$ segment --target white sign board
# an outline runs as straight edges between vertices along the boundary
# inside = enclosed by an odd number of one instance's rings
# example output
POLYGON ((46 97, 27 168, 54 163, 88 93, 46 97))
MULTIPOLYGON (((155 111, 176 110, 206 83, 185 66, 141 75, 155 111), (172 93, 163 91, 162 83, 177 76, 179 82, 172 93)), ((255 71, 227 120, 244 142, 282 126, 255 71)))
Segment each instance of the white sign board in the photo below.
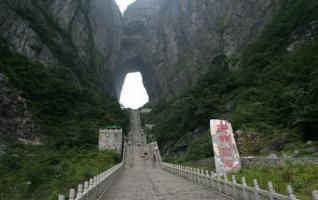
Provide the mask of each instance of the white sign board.
POLYGON ((228 172, 233 172, 240 170, 241 166, 241 164, 239 154, 237 149, 231 124, 227 121, 223 120, 218 120, 212 119, 214 120, 210 120, 210 125, 213 147, 215 160, 216 172, 221 175, 222 175, 228 172))

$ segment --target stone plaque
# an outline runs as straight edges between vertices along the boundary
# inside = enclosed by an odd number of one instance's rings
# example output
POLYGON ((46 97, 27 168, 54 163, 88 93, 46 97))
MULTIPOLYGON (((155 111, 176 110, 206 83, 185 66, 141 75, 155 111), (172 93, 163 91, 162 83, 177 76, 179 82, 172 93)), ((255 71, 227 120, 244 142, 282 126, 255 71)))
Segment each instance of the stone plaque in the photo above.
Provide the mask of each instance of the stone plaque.
POLYGON ((210 126, 214 153, 215 161, 216 172, 221 175, 222 175, 228 172, 234 172, 240 170, 241 166, 241 164, 239 154, 237 149, 231 124, 227 121, 223 120, 217 120, 213 119, 211 120, 210 121, 210 126))

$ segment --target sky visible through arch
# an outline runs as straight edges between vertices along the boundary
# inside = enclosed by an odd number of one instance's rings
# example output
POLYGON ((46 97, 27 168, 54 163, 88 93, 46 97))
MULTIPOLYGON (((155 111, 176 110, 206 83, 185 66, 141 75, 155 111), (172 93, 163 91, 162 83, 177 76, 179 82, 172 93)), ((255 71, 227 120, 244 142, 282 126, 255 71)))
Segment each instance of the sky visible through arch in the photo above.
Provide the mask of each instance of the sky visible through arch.
POLYGON ((120 102, 124 107, 128 107, 134 109, 140 108, 141 107, 150 100, 149 99, 146 89, 144 87, 142 80, 142 76, 140 72, 135 72, 137 73, 128 73, 125 80, 121 93, 120 98, 120 102))
POLYGON ((128 6, 129 5, 135 1, 136 0, 116 0, 116 2, 120 9, 123 14, 124 12, 128 6))
MULTIPOLYGON (((125 80, 121 93, 120 98, 120 102, 124 107, 128 107, 134 109, 140 108, 141 107, 150 100, 149 99, 146 89, 145 89, 142 81, 142 77, 141 73, 137 72, 135 73, 128 73, 125 80)), ((134 2, 136 0, 115 0, 121 12, 124 13, 124 12, 130 4, 134 2)))

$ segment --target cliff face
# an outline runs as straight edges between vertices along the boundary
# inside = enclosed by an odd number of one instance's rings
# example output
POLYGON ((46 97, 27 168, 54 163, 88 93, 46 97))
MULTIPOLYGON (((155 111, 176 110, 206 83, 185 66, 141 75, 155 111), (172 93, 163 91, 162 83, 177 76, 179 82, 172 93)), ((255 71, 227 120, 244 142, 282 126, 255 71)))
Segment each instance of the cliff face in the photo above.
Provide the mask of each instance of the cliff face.
POLYGON ((205 72, 205 66, 210 63, 213 58, 221 54, 227 56, 231 61, 231 66, 234 70, 237 66, 240 48, 261 31, 277 7, 278 1, 270 0, 253 1, 235 0, 208 0, 202 1, 180 0, 171 1, 165 0, 138 0, 129 6, 123 19, 114 0, 88 0, 82 1, 70 0, 66 1, 60 0, 49 1, 31 0, 24 1, 20 0, 11 1, 5 0, 0 2, 0 37, 9 44, 12 49, 28 57, 34 61, 40 62, 50 68, 65 66, 71 70, 80 84, 101 92, 114 95, 114 86, 119 97, 126 73, 140 71, 143 75, 145 85, 152 100, 174 96, 196 83, 197 79, 205 72))
POLYGON ((0 133, 0 156, 1 154, 1 150, 5 148, 6 142, 16 139, 25 142, 31 142, 36 139, 30 132, 32 126, 31 115, 28 113, 24 98, 22 98, 16 90, 9 85, 7 77, 0 73, 0 128, 1 126, 0 133))
POLYGON ((203 1, 183 0, 177 0, 173 1, 165 0, 138 0, 128 7, 125 13, 123 29, 124 33, 122 37, 121 59, 118 64, 114 73, 114 79, 117 86, 117 93, 120 89, 125 73, 139 70, 143 75, 145 85, 152 100, 174 96, 178 94, 186 88, 195 84, 197 80, 205 71, 205 66, 211 62, 213 58, 219 55, 226 55, 231 61, 231 68, 235 69, 237 67, 239 55, 239 50, 262 30, 278 6, 278 1, 272 0, 249 1, 241 0, 207 0, 203 1))
POLYGON ((92 1, 62 0, 47 1, 37 0, 4 0, 0 2, 0 37, 15 51, 26 56, 32 60, 43 64, 49 68, 57 68, 61 66, 69 68, 75 76, 77 82, 92 89, 109 94, 114 94, 113 86, 110 71, 110 67, 114 61, 119 48, 119 39, 117 36, 121 22, 121 15, 116 4, 113 0, 90 0, 92 1))

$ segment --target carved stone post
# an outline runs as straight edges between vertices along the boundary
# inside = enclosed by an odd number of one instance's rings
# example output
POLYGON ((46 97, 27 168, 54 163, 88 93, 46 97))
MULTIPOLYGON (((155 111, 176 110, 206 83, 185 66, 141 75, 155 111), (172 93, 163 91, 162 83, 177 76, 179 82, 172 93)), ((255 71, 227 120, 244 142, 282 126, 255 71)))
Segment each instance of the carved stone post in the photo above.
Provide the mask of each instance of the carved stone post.
POLYGON ((294 195, 293 190, 291 185, 288 185, 287 188, 288 195, 290 198, 290 200, 296 200, 296 196, 294 195))
POLYGON ((232 175, 233 189, 232 187, 233 192, 232 190, 232 195, 233 197, 237 197, 236 188, 237 181, 236 180, 236 176, 234 175, 232 175))
POLYGON ((314 190, 312 193, 313 200, 318 200, 318 190, 314 190))
POLYGON ((65 200, 65 196, 63 195, 59 195, 58 198, 58 200, 65 200))
POLYGON ((89 183, 89 190, 93 188, 94 182, 93 178, 90 178, 89 183))
POLYGON ((260 200, 259 191, 260 189, 257 179, 253 179, 253 182, 255 190, 255 200, 260 200))
POLYGON ((69 198, 69 200, 74 200, 75 198, 75 189, 70 189, 69 198))
POLYGON ((197 181, 199 184, 200 182, 200 170, 198 169, 196 169, 197 181))
POLYGON ((269 195, 270 200, 273 200, 274 196, 273 198, 273 195, 275 192, 273 185, 274 184, 270 181, 268 181, 269 195))
POLYGON ((206 185, 209 186, 210 184, 210 177, 209 172, 210 171, 206 170, 205 171, 206 176, 205 174, 206 178, 206 185))
POLYGON ((247 197, 247 193, 246 188, 247 190, 247 185, 245 177, 242 177, 243 192, 243 196, 244 200, 248 200, 247 197))
POLYGON ((201 174, 200 172, 201 176, 201 184, 203 184, 204 186, 205 182, 205 176, 204 171, 205 170, 201 169, 201 174))
POLYGON ((216 190, 216 184, 214 180, 214 173, 212 170, 211 173, 210 179, 211 185, 214 190, 216 190))
POLYGON ((220 184, 221 179, 219 175, 217 178, 218 191, 221 192, 222 192, 221 187, 221 182, 220 184))
POLYGON ((85 181, 84 184, 84 189, 83 193, 86 193, 88 190, 89 186, 89 182, 87 181, 85 181))
POLYGON ((77 193, 76 198, 78 198, 82 197, 83 189, 83 185, 81 184, 78 185, 78 189, 77 193))
POLYGON ((227 174, 224 174, 224 186, 225 194, 228 195, 229 194, 228 191, 228 187, 227 183, 228 181, 227 174))

